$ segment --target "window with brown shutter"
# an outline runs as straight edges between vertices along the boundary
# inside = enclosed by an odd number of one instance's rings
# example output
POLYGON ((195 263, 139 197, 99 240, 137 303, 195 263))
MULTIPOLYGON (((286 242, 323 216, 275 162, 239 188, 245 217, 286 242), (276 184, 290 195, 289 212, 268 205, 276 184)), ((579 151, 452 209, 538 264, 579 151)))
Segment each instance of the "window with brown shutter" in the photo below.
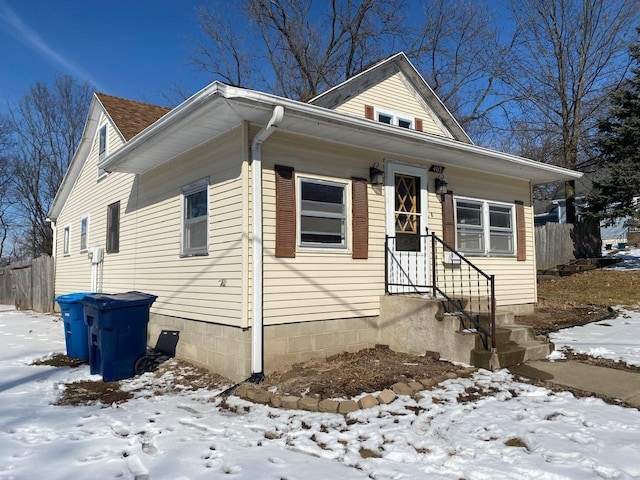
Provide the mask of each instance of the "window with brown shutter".
POLYGON ((352 178, 352 209, 353 247, 352 258, 357 259, 368 259, 368 184, 366 179, 358 178, 352 178))
POLYGON ((415 130, 418 131, 423 131, 423 120, 420 118, 415 118, 415 130))
POLYGON ((521 201, 515 201, 515 214, 516 218, 517 240, 517 261, 526 261, 526 228, 524 210, 524 203, 521 201))
POLYGON ((290 167, 276 165, 274 169, 276 180, 276 247, 275 251, 276 257, 286 257, 291 258, 295 257, 296 237, 296 219, 294 169, 290 167))

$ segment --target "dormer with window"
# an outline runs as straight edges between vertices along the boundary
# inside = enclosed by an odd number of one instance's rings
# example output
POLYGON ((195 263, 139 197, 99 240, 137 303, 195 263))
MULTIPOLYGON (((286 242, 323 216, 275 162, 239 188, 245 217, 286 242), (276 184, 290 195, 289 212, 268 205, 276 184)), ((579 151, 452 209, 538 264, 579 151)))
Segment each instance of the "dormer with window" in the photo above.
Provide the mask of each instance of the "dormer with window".
POLYGON ((446 107, 403 53, 399 53, 386 59, 310 100, 311 104, 334 110, 338 112, 379 122, 471 144, 471 140, 446 107))
POLYGON ((365 105, 365 117, 372 120, 376 120, 379 122, 404 128, 421 131, 423 130, 423 121, 421 118, 413 117, 411 115, 369 105, 365 105))

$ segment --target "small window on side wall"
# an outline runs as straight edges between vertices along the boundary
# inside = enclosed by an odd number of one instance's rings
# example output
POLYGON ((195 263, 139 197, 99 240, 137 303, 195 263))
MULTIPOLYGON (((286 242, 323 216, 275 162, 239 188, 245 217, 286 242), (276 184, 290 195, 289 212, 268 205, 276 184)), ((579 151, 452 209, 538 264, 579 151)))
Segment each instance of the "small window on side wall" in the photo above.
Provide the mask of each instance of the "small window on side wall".
POLYGON ((209 179, 205 178, 182 188, 181 192, 182 200, 182 223, 181 256, 207 255, 208 251, 208 189, 209 179))
POLYGON ((70 253, 70 226, 65 226, 64 230, 63 245, 63 255, 69 255, 70 253))
POLYGON ((119 240, 120 218, 120 202, 118 201, 108 206, 107 219, 107 228, 106 251, 108 253, 119 253, 119 240))
POLYGON ((88 216, 84 216, 81 220, 80 231, 80 251, 86 251, 88 247, 87 248, 88 240, 88 236, 89 220, 88 216))

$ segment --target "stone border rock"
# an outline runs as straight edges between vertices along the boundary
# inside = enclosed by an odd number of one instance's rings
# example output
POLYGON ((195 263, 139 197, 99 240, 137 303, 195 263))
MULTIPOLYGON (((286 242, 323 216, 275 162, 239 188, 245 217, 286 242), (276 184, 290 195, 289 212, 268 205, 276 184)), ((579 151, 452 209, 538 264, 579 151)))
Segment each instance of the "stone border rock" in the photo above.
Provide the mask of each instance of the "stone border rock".
POLYGON ((426 378, 419 381, 403 382, 398 382, 392 385, 390 389, 385 389, 375 396, 368 394, 360 398, 357 402, 353 400, 344 400, 322 399, 314 397, 300 397, 273 393, 268 391, 256 384, 242 383, 235 389, 234 394, 243 399, 258 404, 268 405, 275 408, 292 409, 315 412, 347 414, 355 411, 374 407, 381 404, 385 405, 392 403, 399 395, 407 395, 412 396, 420 392, 434 387, 446 380, 467 376, 479 370, 473 366, 431 378, 426 378))

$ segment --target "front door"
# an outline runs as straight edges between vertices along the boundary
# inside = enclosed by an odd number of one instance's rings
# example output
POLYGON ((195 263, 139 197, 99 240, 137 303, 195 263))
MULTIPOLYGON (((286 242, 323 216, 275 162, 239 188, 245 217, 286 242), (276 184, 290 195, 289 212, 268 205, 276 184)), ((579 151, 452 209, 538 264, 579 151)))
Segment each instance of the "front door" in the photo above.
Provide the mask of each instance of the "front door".
POLYGON ((387 234, 389 238, 387 248, 387 276, 390 293, 412 293, 428 291, 430 266, 428 257, 427 220, 427 175, 425 169, 413 166, 394 163, 388 163, 386 170, 386 224, 387 234))

